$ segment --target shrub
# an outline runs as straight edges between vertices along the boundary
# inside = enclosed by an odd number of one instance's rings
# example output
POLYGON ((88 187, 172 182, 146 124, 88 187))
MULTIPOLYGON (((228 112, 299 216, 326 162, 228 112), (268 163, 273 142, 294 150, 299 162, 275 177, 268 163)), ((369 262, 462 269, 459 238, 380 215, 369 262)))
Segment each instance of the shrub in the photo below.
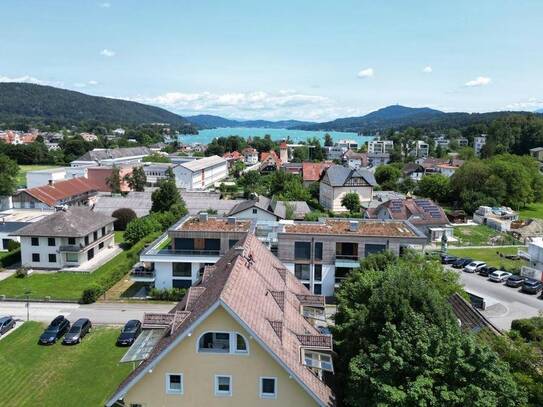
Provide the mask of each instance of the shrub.
POLYGON ((112 217, 116 218, 114 225, 114 229, 117 231, 122 231, 126 230, 127 225, 133 220, 137 218, 136 214, 133 209, 127 208, 121 208, 116 210, 112 213, 112 217))
POLYGON ((20 249, 16 249, 5 256, 1 259, 0 260, 0 267, 5 267, 10 266, 21 261, 21 254, 20 249))
POLYGON ((173 301, 181 301, 184 296, 187 290, 183 288, 178 288, 162 289, 152 288, 149 294, 152 300, 173 301))
POLYGON ((102 288, 98 285, 94 285, 82 291, 82 294, 80 302, 84 304, 87 304, 94 303, 102 293, 102 288))
POLYGON ((20 243, 17 241, 13 240, 9 240, 8 244, 7 245, 7 250, 10 252, 17 250, 20 248, 20 243))
POLYGON ((21 267, 17 269, 15 274, 17 278, 24 278, 28 276, 28 269, 24 267, 21 267))
POLYGON ((154 232, 163 230, 160 222, 158 222, 156 216, 151 215, 144 217, 135 219, 128 224, 125 231, 124 238, 126 242, 130 245, 134 245, 135 244, 146 236, 154 232))
POLYGON ((511 331, 517 331, 525 340, 530 341, 543 341, 543 317, 534 317, 527 319, 513 320, 511 326, 511 331))

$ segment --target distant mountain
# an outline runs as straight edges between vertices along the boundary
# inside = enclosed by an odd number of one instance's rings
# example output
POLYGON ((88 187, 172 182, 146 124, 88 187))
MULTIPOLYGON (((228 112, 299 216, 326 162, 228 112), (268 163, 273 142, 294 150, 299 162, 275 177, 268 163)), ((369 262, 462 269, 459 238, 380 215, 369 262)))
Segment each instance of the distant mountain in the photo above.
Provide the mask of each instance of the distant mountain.
POLYGON ((467 126, 471 124, 482 123, 488 123, 500 117, 506 116, 515 113, 530 114, 527 112, 512 112, 468 113, 459 112, 457 113, 447 113, 437 110, 429 108, 414 108, 397 105, 393 105, 378 110, 361 117, 350 117, 337 119, 329 122, 317 123, 309 125, 296 126, 295 128, 300 130, 327 131, 349 131, 363 133, 381 131, 389 129, 400 129, 411 126, 433 129, 442 129, 467 126))
POLYGON ((150 123, 167 123, 176 128, 190 128, 188 121, 178 115, 161 108, 124 100, 86 95, 82 93, 48 86, 24 83, 0 83, 0 123, 11 122, 19 120, 29 120, 36 123, 56 123, 60 125, 73 125, 85 121, 97 121, 103 124, 122 125, 134 125, 150 123))
POLYGON ((201 129, 205 129, 221 127, 240 127, 279 128, 292 128, 297 126, 301 126, 313 124, 312 122, 308 122, 293 120, 272 121, 262 120, 234 120, 212 115, 197 115, 193 116, 187 116, 186 119, 191 123, 201 129))
POLYGON ((534 112, 536 113, 543 113, 543 108, 541 109, 539 109, 534 112))

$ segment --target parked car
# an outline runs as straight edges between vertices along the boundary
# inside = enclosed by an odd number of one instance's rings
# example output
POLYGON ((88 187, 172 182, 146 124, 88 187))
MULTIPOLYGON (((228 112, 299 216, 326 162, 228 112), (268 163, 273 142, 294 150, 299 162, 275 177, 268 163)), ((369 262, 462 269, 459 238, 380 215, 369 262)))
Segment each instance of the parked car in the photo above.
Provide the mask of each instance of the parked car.
POLYGON ((543 284, 539 281, 534 279, 528 278, 526 278, 523 283, 521 291, 531 294, 536 294, 543 289, 543 284))
POLYGON ((81 341, 91 329, 92 325, 90 320, 86 318, 81 318, 76 321, 71 327, 69 331, 66 334, 62 343, 67 345, 70 344, 77 344, 81 342, 81 341))
POLYGON ((486 263, 481 261, 473 261, 464 267, 464 272, 473 273, 475 273, 479 271, 482 267, 486 267, 486 263))
POLYGON ((446 256, 441 256, 441 264, 451 264, 455 262, 455 261, 459 259, 455 256, 449 255, 444 255, 446 256))
POLYGON ((451 264, 453 268, 461 269, 468 265, 469 264, 473 261, 473 259, 467 258, 459 258, 451 264))
POLYGON ((502 282, 506 280, 512 275, 511 273, 499 270, 495 271, 489 275, 489 279, 494 282, 502 282))
POLYGON ((517 288, 522 286, 526 278, 522 276, 518 275, 511 275, 506 281, 506 283, 505 283, 507 286, 517 288))
POLYGON ((479 275, 486 277, 487 277, 492 273, 498 270, 496 267, 492 267, 486 266, 478 270, 479 275))
POLYGON ((53 344, 69 330, 70 326, 69 321, 62 315, 60 315, 55 318, 45 330, 42 334, 39 339, 39 344, 53 344))
POLYGON ((129 346, 133 344, 136 339, 140 334, 142 329, 142 323, 138 320, 129 320, 124 326, 117 340, 117 346, 129 346))
POLYGON ((12 317, 8 316, 0 318, 0 335, 4 334, 15 327, 15 321, 12 317))

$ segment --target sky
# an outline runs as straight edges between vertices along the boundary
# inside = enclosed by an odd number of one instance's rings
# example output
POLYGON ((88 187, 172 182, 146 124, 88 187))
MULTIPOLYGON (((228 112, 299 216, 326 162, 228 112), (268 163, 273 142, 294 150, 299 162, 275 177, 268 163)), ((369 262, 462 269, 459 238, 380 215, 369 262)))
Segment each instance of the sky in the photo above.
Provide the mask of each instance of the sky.
POLYGON ((1 0, 0 5, 2 32, 0 39, 0 82, 30 82, 61 87, 96 95, 120 98, 156 105, 183 115, 210 114, 243 119, 293 119, 317 121, 361 115, 391 104, 419 107, 426 106, 446 111, 482 112, 500 110, 531 110, 543 108, 543 0, 374 1, 310 0, 239 1, 181 0, 172 1, 122 0, 97 1, 83 0, 1 0))

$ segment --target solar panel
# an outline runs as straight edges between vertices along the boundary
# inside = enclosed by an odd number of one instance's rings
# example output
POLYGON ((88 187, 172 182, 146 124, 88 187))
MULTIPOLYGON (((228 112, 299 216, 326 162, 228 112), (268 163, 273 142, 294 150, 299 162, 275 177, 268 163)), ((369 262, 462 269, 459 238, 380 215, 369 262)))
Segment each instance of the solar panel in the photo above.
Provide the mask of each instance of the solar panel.
POLYGON ((164 336, 165 329, 144 329, 120 361, 122 363, 132 362, 144 360, 148 357, 158 341, 164 336))

